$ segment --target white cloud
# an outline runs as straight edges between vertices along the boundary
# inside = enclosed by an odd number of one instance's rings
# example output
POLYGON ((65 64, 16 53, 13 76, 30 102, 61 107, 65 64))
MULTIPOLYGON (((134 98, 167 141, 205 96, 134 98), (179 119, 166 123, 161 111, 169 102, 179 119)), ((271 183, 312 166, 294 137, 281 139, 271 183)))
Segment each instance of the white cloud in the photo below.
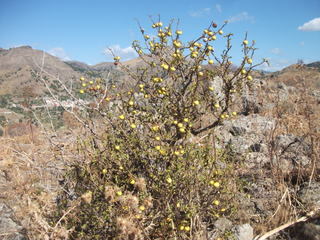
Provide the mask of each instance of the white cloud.
POLYGON ((191 17, 202 17, 210 14, 211 10, 211 8, 205 8, 200 10, 194 11, 190 11, 189 14, 191 17))
POLYGON ((66 53, 63 48, 59 47, 55 47, 57 48, 54 48, 50 50, 46 51, 50 54, 61 59, 62 60, 67 61, 71 60, 69 56, 66 53))
POLYGON ((290 65, 295 63, 295 62, 290 60, 284 59, 276 59, 268 58, 269 64, 265 63, 258 68, 259 69, 266 71, 272 71, 270 72, 282 70, 284 68, 290 65))
POLYGON ((220 13, 222 13, 222 8, 220 4, 216 4, 215 6, 216 10, 220 13))
POLYGON ((310 21, 305 23, 301 26, 298 27, 298 30, 305 31, 320 31, 320 16, 319 18, 315 18, 311 20, 310 21))
POLYGON ((129 60, 137 57, 138 56, 134 49, 130 46, 129 47, 121 48, 120 45, 116 44, 118 45, 113 45, 109 47, 104 49, 104 52, 108 59, 108 60, 112 60, 113 58, 113 54, 117 56, 120 56, 123 61, 129 60), (111 49, 112 53, 110 51, 111 49))
POLYGON ((247 12, 242 12, 238 14, 229 18, 228 21, 229 23, 241 21, 249 21, 253 22, 254 21, 254 17, 249 15, 247 12))
POLYGON ((273 48, 271 51, 273 54, 278 55, 282 52, 281 51, 279 48, 273 48))

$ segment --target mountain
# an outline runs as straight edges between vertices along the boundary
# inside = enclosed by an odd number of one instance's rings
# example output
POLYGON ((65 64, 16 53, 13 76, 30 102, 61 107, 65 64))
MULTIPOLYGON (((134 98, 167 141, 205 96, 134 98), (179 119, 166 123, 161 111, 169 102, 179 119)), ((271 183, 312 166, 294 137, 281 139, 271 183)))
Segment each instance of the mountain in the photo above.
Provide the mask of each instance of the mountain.
POLYGON ((270 73, 266 75, 266 78, 270 78, 270 80, 276 83, 281 82, 282 82, 289 86, 298 87, 302 87, 304 84, 304 87, 311 89, 320 89, 320 62, 315 62, 313 63, 300 65, 298 64, 294 64, 287 67, 279 71, 270 73))
POLYGON ((80 74, 58 58, 51 55, 43 51, 34 49, 29 46, 22 46, 15 48, 11 48, 7 50, 4 49, 0 49, 0 95, 9 94, 18 95, 22 94, 25 89, 32 89, 36 95, 40 94, 45 90, 43 85, 36 77, 36 73, 41 72, 41 66, 43 66, 44 75, 53 80, 55 76, 59 76, 60 79, 65 82, 69 80, 73 77, 79 77, 80 74))
POLYGON ((311 63, 305 65, 308 67, 319 69, 317 70, 320 71, 320 61, 318 61, 311 63))

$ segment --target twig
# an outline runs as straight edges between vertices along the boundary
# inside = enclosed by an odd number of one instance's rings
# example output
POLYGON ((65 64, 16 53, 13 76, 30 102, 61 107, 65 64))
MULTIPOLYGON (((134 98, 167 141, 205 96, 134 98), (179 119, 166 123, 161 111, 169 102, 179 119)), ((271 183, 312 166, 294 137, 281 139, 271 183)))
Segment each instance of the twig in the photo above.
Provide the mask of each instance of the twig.
POLYGON ((253 240, 264 240, 273 235, 295 224, 300 222, 304 222, 308 220, 319 212, 320 208, 319 206, 318 208, 313 211, 309 212, 306 216, 300 218, 294 221, 289 222, 278 227, 262 235, 260 235, 256 236, 253 240))

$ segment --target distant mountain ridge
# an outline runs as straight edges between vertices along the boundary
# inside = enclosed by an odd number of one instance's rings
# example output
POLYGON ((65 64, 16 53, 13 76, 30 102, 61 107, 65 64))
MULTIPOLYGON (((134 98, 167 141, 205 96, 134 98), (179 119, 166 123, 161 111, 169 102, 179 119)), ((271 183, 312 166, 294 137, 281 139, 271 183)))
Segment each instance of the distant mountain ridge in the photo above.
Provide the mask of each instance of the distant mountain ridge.
MULTIPOLYGON (((22 46, 8 49, 0 48, 0 95, 9 94, 19 95, 26 88, 32 88, 37 94, 41 94, 45 89, 40 83, 36 81, 34 74, 35 72, 39 72, 43 61, 43 70, 55 76, 59 76, 62 81, 68 81, 73 78, 78 78, 83 75, 97 76, 102 77, 106 76, 110 71, 121 72, 120 69, 111 62, 103 62, 95 65, 91 65, 78 61, 64 61, 43 51, 35 49, 29 46, 22 46)), ((260 72, 266 75, 277 76, 282 80, 287 82, 302 71, 301 68, 297 70, 297 65, 292 65, 277 72, 260 72)), ((320 70, 320 61, 302 65, 303 69, 311 80, 315 86, 319 81, 318 76, 315 72, 320 70)), ((131 60, 122 62, 123 65, 134 68, 144 64, 142 60, 137 58, 131 60)))

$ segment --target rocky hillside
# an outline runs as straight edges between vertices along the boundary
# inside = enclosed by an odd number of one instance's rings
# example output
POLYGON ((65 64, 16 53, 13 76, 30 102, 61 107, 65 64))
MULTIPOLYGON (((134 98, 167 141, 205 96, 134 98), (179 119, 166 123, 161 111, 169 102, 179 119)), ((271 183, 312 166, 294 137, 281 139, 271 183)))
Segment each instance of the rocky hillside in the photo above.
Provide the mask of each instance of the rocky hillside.
MULTIPOLYGON (((58 76, 62 81, 66 81, 74 77, 78 77, 80 74, 58 58, 51 55, 43 51, 37 50, 27 46, 21 46, 23 47, 11 48, 7 50, 3 49, 0 50, 0 95, 11 94, 18 96, 23 94, 31 89, 34 93, 36 95, 43 93, 44 88, 35 75, 40 71, 43 62, 43 70, 54 76, 58 76)), ((51 78, 48 74, 44 74, 48 77, 51 78)))

